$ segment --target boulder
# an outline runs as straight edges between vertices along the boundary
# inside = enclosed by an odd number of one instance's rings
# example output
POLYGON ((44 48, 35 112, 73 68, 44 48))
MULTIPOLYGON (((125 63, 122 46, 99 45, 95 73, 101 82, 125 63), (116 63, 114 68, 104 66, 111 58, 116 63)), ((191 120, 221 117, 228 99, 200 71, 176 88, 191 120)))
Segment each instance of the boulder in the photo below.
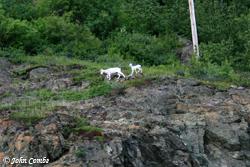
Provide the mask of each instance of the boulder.
POLYGON ((29 78, 32 80, 38 80, 40 81, 44 79, 48 79, 50 76, 50 72, 48 68, 44 67, 40 67, 32 69, 29 73, 29 78))
POLYGON ((62 78, 58 79, 50 79, 46 84, 46 88, 50 89, 54 91, 56 90, 60 90, 68 87, 73 84, 73 83, 70 78, 62 78))

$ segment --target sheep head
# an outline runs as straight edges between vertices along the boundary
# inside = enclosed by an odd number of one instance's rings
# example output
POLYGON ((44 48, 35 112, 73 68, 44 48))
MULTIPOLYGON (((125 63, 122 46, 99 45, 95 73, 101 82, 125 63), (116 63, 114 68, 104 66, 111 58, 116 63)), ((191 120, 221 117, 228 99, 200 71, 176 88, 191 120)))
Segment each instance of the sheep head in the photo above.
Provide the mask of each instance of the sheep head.
POLYGON ((102 74, 103 76, 104 71, 102 68, 100 71, 101 76, 102 74))

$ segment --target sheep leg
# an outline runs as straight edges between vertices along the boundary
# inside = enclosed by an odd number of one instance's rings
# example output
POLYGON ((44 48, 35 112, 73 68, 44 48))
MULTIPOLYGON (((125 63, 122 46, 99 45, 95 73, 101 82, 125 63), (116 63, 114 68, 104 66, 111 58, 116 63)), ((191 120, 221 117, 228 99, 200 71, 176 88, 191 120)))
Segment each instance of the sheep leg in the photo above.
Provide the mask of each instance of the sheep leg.
POLYGON ((108 74, 108 80, 111 80, 111 74, 108 74))
POLYGON ((121 71, 121 75, 125 78, 125 76, 121 71))
POLYGON ((109 79, 108 73, 107 75, 106 73, 106 78, 109 79))
POLYGON ((133 76, 134 72, 133 68, 132 71, 130 75, 133 76))
POLYGON ((140 68, 140 73, 144 73, 142 71, 142 68, 140 68))
POLYGON ((117 78, 119 81, 120 77, 120 73, 116 73, 118 74, 118 78, 117 78))

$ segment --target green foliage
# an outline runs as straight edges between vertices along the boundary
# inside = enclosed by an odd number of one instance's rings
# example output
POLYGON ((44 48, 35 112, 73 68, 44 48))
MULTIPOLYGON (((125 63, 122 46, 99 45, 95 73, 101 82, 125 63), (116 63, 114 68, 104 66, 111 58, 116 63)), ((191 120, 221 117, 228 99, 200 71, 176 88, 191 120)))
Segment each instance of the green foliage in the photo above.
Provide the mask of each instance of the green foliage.
POLYGON ((235 27, 237 27, 237 31, 235 39, 235 51, 234 66, 241 70, 248 71, 250 70, 250 29, 250 9, 247 15, 243 15, 235 20, 235 27))
POLYGON ((197 1, 197 18, 198 22, 199 36, 201 41, 205 41, 218 42, 222 40, 227 40, 230 36, 232 32, 232 22, 231 20, 232 14, 229 14, 234 12, 231 8, 227 7, 227 4, 223 4, 222 5, 220 1, 204 1, 201 0, 197 1))
POLYGON ((52 99, 54 97, 55 97, 56 94, 53 92, 47 89, 40 89, 38 90, 33 91, 29 92, 28 92, 24 95, 29 96, 33 97, 31 96, 38 98, 43 101, 48 101, 52 99))
POLYGON ((39 121, 45 117, 41 115, 34 112, 15 112, 11 114, 10 117, 11 119, 23 122, 24 123, 27 125, 29 125, 29 126, 39 121))
POLYGON ((124 27, 130 32, 144 32, 149 33, 153 35, 157 35, 164 32, 167 25, 166 18, 164 18, 164 6, 161 6, 159 2, 152 0, 136 1, 138 0, 131 0, 129 1, 125 1, 125 2, 121 7, 121 9, 119 15, 119 23, 120 21, 122 27, 124 27))
POLYGON ((234 82, 234 84, 246 87, 250 87, 250 73, 248 72, 241 72, 240 71, 239 76, 234 82))
POLYGON ((77 119, 76 120, 76 127, 75 127, 71 130, 74 130, 72 131, 76 133, 85 132, 102 132, 102 129, 94 126, 91 126, 87 120, 83 118, 79 118, 77 119))
POLYGON ((6 14, 8 17, 12 17, 16 19, 25 19, 30 20, 36 17, 36 12, 34 8, 33 7, 33 0, 21 0, 23 1, 17 0, 0 0, 0 4, 1 2, 3 6, 3 8, 6 12, 6 14))
POLYGON ((86 125, 84 126, 78 127, 73 129, 75 133, 76 132, 83 132, 81 131, 88 132, 102 132, 102 129, 97 127, 92 126, 88 126, 86 125))
POLYGON ((232 41, 222 41, 219 43, 215 43, 201 44, 202 57, 200 58, 204 61, 208 61, 219 64, 220 65, 224 62, 229 60, 233 61, 234 59, 234 58, 232 54, 233 50, 233 45, 232 41))
POLYGON ((23 49, 27 52, 31 53, 35 53, 39 50, 40 44, 40 36, 39 32, 35 29, 31 23, 25 20, 17 20, 10 18, 5 18, 1 20, 0 29, 0 35, 1 37, 0 42, 0 46, 3 47, 13 47, 21 49, 23 49))
POLYGON ((118 28, 118 21, 117 19, 118 15, 118 11, 120 4, 120 2, 116 0, 86 0, 82 1, 74 0, 74 2, 73 19, 82 23, 85 23, 89 28, 99 39, 104 39, 108 37, 112 31, 116 29, 117 26, 118 28))
MULTIPOLYGON (((162 19, 167 20, 166 27, 166 28, 168 31, 170 30, 177 33, 177 34, 182 36, 189 37, 189 39, 191 39, 190 22, 190 18, 189 14, 188 3, 187 1, 179 0, 171 0, 167 1, 162 1, 165 2, 164 6, 165 6, 163 14, 164 15, 162 19)), ((196 11, 197 13, 197 10, 196 11)))
POLYGON ((142 62, 143 64, 150 65, 155 65, 171 63, 175 56, 174 55, 174 50, 178 45, 177 39, 175 35, 170 34, 159 37, 153 36, 137 33, 129 33, 125 31, 126 32, 121 32, 114 35, 114 39, 111 41, 112 45, 111 49, 116 53, 122 55, 124 59, 131 59, 138 62, 142 62))
POLYGON ((2 57, 6 57, 11 58, 10 60, 14 63, 19 63, 21 62, 19 58, 23 57, 25 56, 25 52, 21 49, 17 49, 12 47, 8 48, 1 48, 0 51, 0 56, 2 57))
POLYGON ((80 0, 82 1, 74 0, 41 0, 36 3, 36 8, 40 16, 47 16, 52 14, 52 13, 57 15, 62 16, 69 13, 69 19, 73 22, 83 24, 89 28, 98 38, 103 39, 107 37, 111 31, 115 29, 117 25, 117 9, 119 5, 119 1, 113 0, 80 0))
POLYGON ((84 148, 79 148, 75 151, 75 155, 79 158, 84 158, 86 156, 86 152, 84 148))
POLYGON ((15 120, 20 121, 28 125, 31 125, 44 118, 48 113, 52 111, 54 107, 53 104, 50 103, 45 101, 40 101, 33 99, 26 98, 21 100, 20 100, 11 105, 5 106, 5 110, 10 110, 15 111, 11 113, 10 118, 15 120))
POLYGON ((208 62, 204 62, 198 61, 195 59, 194 58, 192 62, 192 66, 189 70, 190 74, 195 77, 201 79, 211 81, 223 81, 227 80, 228 81, 232 81, 236 79, 237 77, 237 76, 234 71, 230 64, 227 62, 222 63, 222 65, 212 64, 214 63, 208 62))
MULTIPOLYGON (((180 46, 177 37, 191 38, 190 22, 188 6, 188 2, 181 0, 145 0, 143 1, 133 0, 37 0, 0 0, 0 56, 16 57, 16 62, 21 61, 19 57, 24 54, 34 55, 61 56, 74 57, 86 60, 91 60, 111 66, 117 65, 122 66, 130 61, 146 65, 151 65, 174 64, 178 63, 175 57, 176 51, 180 46)), ((201 43, 202 62, 211 62, 206 66, 223 66, 224 61, 229 61, 234 70, 249 71, 250 67, 249 39, 250 35, 250 2, 245 0, 196 0, 195 4, 198 28, 199 40, 201 43)), ((97 83, 101 82, 98 78, 97 83)))
MULTIPOLYGON (((25 96, 30 97, 35 97, 40 100, 43 101, 57 100, 76 101, 89 99, 98 96, 100 96, 109 94, 113 88, 112 85, 109 84, 104 82, 99 82, 101 83, 96 83, 91 86, 88 88, 81 91, 71 90, 63 90, 55 92, 52 91, 47 89, 42 89, 31 91, 25 93, 25 96)), ((85 78, 84 78, 85 80, 87 79, 85 78)))
POLYGON ((72 101, 84 100, 98 96, 106 95, 106 94, 110 93, 112 89, 110 85, 105 83, 101 84, 98 85, 94 86, 93 86, 85 90, 81 91, 77 91, 67 90, 58 92, 54 99, 58 99, 72 101))
POLYGON ((7 97, 9 97, 13 94, 10 92, 6 92, 2 94, 0 94, 0 100, 7 97))
POLYGON ((38 30, 41 34, 42 38, 45 39, 47 44, 43 49, 46 50, 48 46, 56 53, 57 52, 65 54, 65 56, 72 57, 77 57, 83 59, 90 59, 94 60, 100 46, 100 41, 92 35, 90 31, 86 28, 70 22, 70 21, 63 17, 53 16, 49 16, 37 20, 35 23, 38 30))

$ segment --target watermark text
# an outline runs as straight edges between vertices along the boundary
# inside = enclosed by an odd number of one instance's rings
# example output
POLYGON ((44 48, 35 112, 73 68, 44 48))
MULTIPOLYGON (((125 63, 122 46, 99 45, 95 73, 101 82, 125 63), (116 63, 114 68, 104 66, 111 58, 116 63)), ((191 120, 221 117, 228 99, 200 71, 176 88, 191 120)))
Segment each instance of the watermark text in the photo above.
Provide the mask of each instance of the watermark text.
POLYGON ((30 158, 20 157, 16 158, 16 157, 11 158, 6 156, 6 157, 3 158, 2 161, 4 164, 12 164, 10 165, 17 164, 27 164, 31 165, 36 164, 47 164, 49 163, 49 159, 47 157, 37 158, 30 158))

